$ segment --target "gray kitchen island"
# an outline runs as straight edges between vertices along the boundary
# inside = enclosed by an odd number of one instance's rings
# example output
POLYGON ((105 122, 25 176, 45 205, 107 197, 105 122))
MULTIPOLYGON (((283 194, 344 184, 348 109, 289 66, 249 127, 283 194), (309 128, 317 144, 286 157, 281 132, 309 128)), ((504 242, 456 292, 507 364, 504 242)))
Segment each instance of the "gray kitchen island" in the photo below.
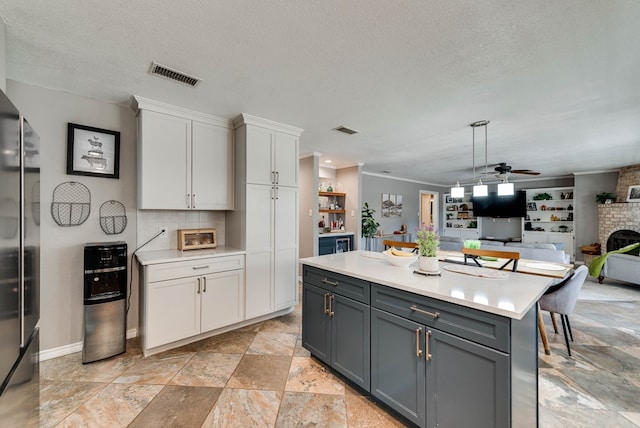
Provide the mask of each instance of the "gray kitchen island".
POLYGON ((302 332, 303 346, 335 371, 416 426, 427 427, 536 427, 538 422, 537 345, 536 302, 548 287, 549 278, 466 266, 467 274, 449 271, 446 263, 441 263, 441 276, 425 276, 414 273, 417 263, 408 268, 392 266, 381 253, 357 251, 300 259, 303 268, 303 311, 302 332))

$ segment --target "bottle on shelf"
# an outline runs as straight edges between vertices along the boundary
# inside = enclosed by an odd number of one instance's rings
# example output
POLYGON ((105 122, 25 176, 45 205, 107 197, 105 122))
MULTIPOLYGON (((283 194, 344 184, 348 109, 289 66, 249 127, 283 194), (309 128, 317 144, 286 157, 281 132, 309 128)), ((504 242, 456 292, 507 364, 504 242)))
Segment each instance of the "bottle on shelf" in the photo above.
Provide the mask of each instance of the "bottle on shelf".
POLYGON ((326 190, 328 192, 333 192, 332 184, 330 183, 326 190))
POLYGON ((318 227, 320 228, 324 228, 325 226, 324 216, 322 216, 320 221, 319 222, 318 227))

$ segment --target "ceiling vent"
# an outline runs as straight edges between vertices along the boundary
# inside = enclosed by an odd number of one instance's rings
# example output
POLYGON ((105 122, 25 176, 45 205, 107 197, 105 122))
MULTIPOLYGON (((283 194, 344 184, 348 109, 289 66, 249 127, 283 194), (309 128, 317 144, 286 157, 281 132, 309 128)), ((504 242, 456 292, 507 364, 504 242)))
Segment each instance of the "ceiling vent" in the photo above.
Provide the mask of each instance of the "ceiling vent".
POLYGON ((335 128, 333 128, 333 130, 350 135, 355 134, 360 132, 358 131, 341 125, 335 128))
POLYGON ((159 76, 189 86, 194 87, 202 80, 196 77, 190 76, 184 73, 166 66, 159 64, 155 62, 152 62, 150 70, 150 74, 159 76))

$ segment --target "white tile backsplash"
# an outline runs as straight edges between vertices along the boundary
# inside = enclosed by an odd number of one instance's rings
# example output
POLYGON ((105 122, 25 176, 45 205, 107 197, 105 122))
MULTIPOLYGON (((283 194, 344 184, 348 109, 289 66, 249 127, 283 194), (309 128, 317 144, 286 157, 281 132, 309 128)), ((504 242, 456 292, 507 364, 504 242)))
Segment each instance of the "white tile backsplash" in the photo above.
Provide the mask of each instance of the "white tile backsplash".
POLYGON ((144 246, 144 251, 159 250, 177 249, 177 229, 184 229, 207 228, 215 228, 217 233, 218 245, 224 245, 225 241, 225 211, 179 211, 157 210, 137 210, 137 247, 143 244, 157 234, 160 227, 167 227, 169 236, 165 239, 157 238, 144 246))

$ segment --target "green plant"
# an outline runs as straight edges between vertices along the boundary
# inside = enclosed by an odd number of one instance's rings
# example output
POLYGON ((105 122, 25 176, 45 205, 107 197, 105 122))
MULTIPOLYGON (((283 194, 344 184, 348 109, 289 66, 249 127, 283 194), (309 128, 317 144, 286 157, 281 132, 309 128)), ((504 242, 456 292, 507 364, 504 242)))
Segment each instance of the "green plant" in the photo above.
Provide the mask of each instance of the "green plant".
POLYGON ((610 192, 601 192, 595 196, 595 201, 601 204, 605 204, 607 200, 615 201, 615 194, 614 194, 610 192))
POLYGON ((431 225, 427 226, 428 225, 423 224, 421 228, 417 230, 417 237, 416 242, 418 245, 418 252, 420 256, 427 257, 436 257, 439 246, 439 237, 435 228, 431 225))
POLYGON ((545 193, 538 194, 534 195, 532 199, 535 200, 552 200, 553 198, 550 194, 545 192, 545 193))
POLYGON ((375 210, 369 207, 367 202, 365 202, 362 208, 361 214, 362 236, 366 238, 373 237, 377 230, 380 225, 373 216, 375 210))

